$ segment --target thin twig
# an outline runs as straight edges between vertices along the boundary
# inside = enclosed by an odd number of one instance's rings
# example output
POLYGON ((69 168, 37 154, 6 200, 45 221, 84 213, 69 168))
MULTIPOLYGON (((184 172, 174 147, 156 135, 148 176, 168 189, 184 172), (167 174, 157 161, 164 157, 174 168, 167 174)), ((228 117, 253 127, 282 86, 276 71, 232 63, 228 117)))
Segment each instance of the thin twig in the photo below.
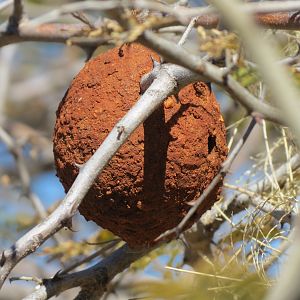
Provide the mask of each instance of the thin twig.
MULTIPOLYGON (((225 213, 237 213, 245 208, 249 201, 255 201, 252 203, 256 206, 255 204, 256 198, 249 199, 248 195, 241 193, 235 193, 233 196, 219 204, 220 209, 225 213)), ((262 191, 268 191, 272 186, 268 178, 263 178, 263 179, 248 186, 248 190, 256 194, 262 191)), ((208 227, 214 223, 217 218, 219 214, 217 209, 213 206, 211 210, 208 211, 201 217, 200 222, 204 225, 208 227)), ((289 175, 287 172, 287 162, 275 170, 276 178, 280 185, 284 183, 289 175)), ((299 169, 300 165, 300 154, 295 154, 289 162, 293 171, 299 169)), ((281 219, 282 215, 281 211, 277 212, 275 209, 272 214, 277 219, 281 219)))
POLYGON ((200 206, 203 202, 208 197, 211 192, 219 183, 225 175, 226 175, 230 168, 232 163, 236 157, 242 147, 245 143, 251 132, 256 123, 255 119, 253 118, 248 126, 248 127, 243 136, 236 145, 228 157, 223 163, 219 172, 197 200, 193 203, 193 207, 189 211, 187 214, 176 227, 172 229, 167 231, 161 235, 156 239, 157 242, 166 240, 176 234, 177 238, 181 234, 185 227, 185 226, 190 219, 197 211, 200 206))
POLYGON ((212 274, 200 272, 188 270, 182 269, 177 268, 169 266, 167 266, 164 268, 171 270, 184 273, 196 275, 212 278, 219 279, 228 280, 238 282, 242 282, 242 279, 238 278, 229 277, 216 274, 212 274))
POLYGON ((62 271, 58 274, 60 274, 60 276, 68 273, 73 270, 79 266, 92 260, 97 257, 99 257, 118 244, 120 240, 113 240, 103 247, 98 250, 92 254, 83 258, 67 267, 62 271))
POLYGON ((39 278, 35 277, 21 276, 19 277, 10 277, 9 279, 10 283, 14 281, 31 281, 37 283, 39 285, 41 285, 43 282, 43 280, 39 278))
POLYGON ((18 46, 16 45, 11 45, 5 48, 1 49, 0 50, 0 76, 1 80, 0 99, 0 114, 1 118, 0 122, 3 122, 2 118, 3 118, 6 107, 8 90, 9 90, 10 80, 12 68, 12 62, 18 46))
POLYGON ((88 18, 84 13, 79 11, 80 12, 74 12, 73 11, 72 16, 75 18, 79 20, 83 23, 89 26, 90 29, 93 30, 97 28, 92 24, 88 18))
POLYGON ((118 274, 125 270, 133 262, 142 257, 160 245, 150 249, 133 250, 128 247, 128 245, 124 245, 95 265, 82 271, 77 272, 60 276, 59 273, 55 278, 44 280, 44 284, 31 294, 22 300, 34 300, 38 299, 41 300, 48 299, 55 295, 59 294, 66 290, 79 286, 94 285, 94 289, 97 289, 98 295, 100 295, 104 293, 107 284, 118 274))
MULTIPOLYGON (((6 28, 2 31, 0 30, 0 47, 13 43, 18 43, 26 41, 33 41, 65 43, 72 38, 72 45, 75 45, 83 47, 96 47, 105 44, 110 43, 112 39, 101 37, 94 38, 84 36, 82 33, 87 26, 79 24, 62 24, 58 23, 52 24, 45 24, 37 26, 31 26, 26 23, 16 32, 7 33, 6 28)), ((300 18, 297 18, 296 14, 293 10, 292 12, 286 12, 271 14, 260 14, 256 15, 256 22, 264 27, 272 29, 295 30, 299 30, 300 26, 300 18)), ((219 23, 219 19, 218 15, 204 15, 197 18, 195 26, 201 26, 208 29, 217 27, 219 23)), ((176 25, 182 24, 176 18, 170 19, 169 17, 169 22, 162 23, 162 27, 176 25)), ((170 31, 173 28, 160 29, 163 31, 166 30, 170 31)), ((174 32, 176 32, 176 28, 174 28, 174 32)))
POLYGON ((178 43, 179 46, 183 46, 183 45, 186 41, 188 37, 188 36, 192 30, 195 25, 197 18, 193 18, 190 22, 184 33, 178 43))
POLYGON ((34 207, 41 219, 43 219, 47 217, 47 213, 41 202, 36 195, 33 194, 30 190, 30 176, 26 166, 26 164, 20 148, 9 135, 1 126, 0 129, 0 138, 4 144, 8 147, 8 149, 12 154, 15 159, 18 170, 20 177, 22 189, 23 194, 30 199, 34 207))
POLYGON ((281 129, 281 130, 283 138, 285 153, 287 161, 287 172, 289 175, 289 183, 290 185, 293 181, 294 180, 293 175, 291 164, 290 165, 291 155, 290 150, 288 146, 287 138, 286 134, 286 130, 283 126, 281 129))
MULTIPOLYGON (((30 180, 30 175, 28 170, 22 153, 22 149, 19 146, 4 129, 0 125, 0 139, 7 147, 15 159, 21 183, 22 191, 23 195, 29 199, 38 215, 41 220, 45 219, 48 215, 48 214, 43 204, 37 195, 31 191, 30 184, 31 178, 30 180)), ((53 237, 57 244, 63 241, 62 236, 58 234, 53 237)))
POLYGON ((21 22, 24 17, 24 9, 22 0, 14 0, 13 12, 9 19, 7 30, 7 31, 9 34, 14 33, 18 33, 19 31, 19 27, 21 22))
MULTIPOLYGON (((178 7, 157 2, 144 0, 142 1, 129 1, 126 3, 122 1, 114 0, 110 0, 106 1, 88 1, 80 1, 64 5, 45 14, 38 17, 30 22, 31 25, 39 25, 48 22, 52 22, 58 19, 60 16, 77 11, 86 10, 102 11, 115 9, 121 7, 140 9, 147 9, 152 11, 156 11, 173 16, 183 23, 188 24, 192 18, 205 15, 206 17, 215 14, 216 12, 215 8, 211 7, 190 8, 182 6, 181 5, 179 10, 178 7)), ((294 12, 300 9, 300 1, 264 1, 266 2, 245 3, 242 7, 243 11, 249 13, 268 13, 292 11, 294 12)))
POLYGON ((266 103, 259 100, 246 89, 239 84, 232 76, 227 73, 227 69, 221 69, 210 63, 190 53, 181 47, 170 41, 169 41, 150 31, 145 31, 140 41, 147 46, 155 50, 169 61, 181 65, 198 74, 204 76, 206 81, 213 82, 223 88, 231 95, 233 99, 239 102, 251 112, 259 112, 262 118, 282 124, 284 124, 284 121, 281 116, 280 111, 266 103))
POLYGON ((273 265, 276 260, 291 246, 294 234, 294 231, 292 231, 289 235, 289 239, 282 242, 281 243, 278 248, 279 252, 273 252, 262 262, 262 266, 264 270, 266 270, 273 265))
POLYGON ((195 70, 198 74, 181 67, 170 64, 165 64, 158 66, 161 68, 160 75, 153 82, 151 86, 132 109, 114 128, 100 147, 81 170, 69 192, 64 200, 61 204, 44 222, 39 224, 14 244, 11 249, 6 250, 3 255, 3 265, 1 269, 0 278, 2 283, 13 267, 24 257, 33 252, 47 239, 67 224, 69 219, 76 213, 78 206, 98 174, 106 165, 115 153, 137 126, 143 122, 167 96, 173 93, 182 87, 194 81, 201 80, 208 81, 212 79, 226 86, 241 99, 248 98, 248 105, 255 110, 259 110, 264 114, 270 118, 278 121, 282 121, 280 115, 277 110, 259 101, 251 94, 228 76, 227 81, 223 78, 223 72, 219 68, 195 58, 179 46, 165 40, 150 32, 147 32, 147 39, 152 39, 154 46, 165 47, 164 50, 169 51, 177 58, 176 51, 180 54, 178 62, 184 64, 187 62, 187 66, 195 70), (118 139, 118 129, 122 125, 125 129, 124 134, 118 139))

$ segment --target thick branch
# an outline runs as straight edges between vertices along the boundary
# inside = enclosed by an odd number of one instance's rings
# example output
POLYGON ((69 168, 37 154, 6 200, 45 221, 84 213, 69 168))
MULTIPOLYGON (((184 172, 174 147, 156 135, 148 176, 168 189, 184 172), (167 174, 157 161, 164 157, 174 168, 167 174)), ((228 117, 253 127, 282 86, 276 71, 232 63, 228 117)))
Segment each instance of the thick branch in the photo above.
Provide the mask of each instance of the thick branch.
POLYGON ((169 95, 174 93, 187 84, 204 78, 181 67, 169 64, 157 66, 158 71, 158 75, 151 85, 129 112, 119 121, 95 153, 80 170, 79 174, 65 198, 60 205, 52 214, 22 237, 9 249, 5 250, 0 261, 0 282, 1 286, 10 272, 21 259, 33 252, 50 237, 59 230, 64 227, 76 212, 79 205, 93 183, 95 179, 122 145, 136 128, 148 118, 152 113, 169 95), (124 129, 120 136, 119 131, 120 127, 124 129))
MULTIPOLYGON (((100 292, 104 290, 106 283, 111 281, 117 274, 123 271, 133 262, 143 256, 153 249, 146 249, 139 251, 134 251, 129 249, 128 246, 124 246, 117 250, 110 256, 104 259, 99 263, 92 267, 86 270, 67 275, 59 275, 53 279, 44 280, 43 284, 33 293, 25 299, 29 300, 38 299, 47 299, 68 289, 78 286, 82 286, 96 284, 100 290, 100 292)), ((264 186, 268 189, 271 185, 268 179, 264 179, 256 184, 249 186, 249 190, 259 192, 264 186)), ((288 175, 286 165, 281 165, 276 171, 276 176, 279 182, 284 181, 288 175)), ((300 157, 297 153, 291 160, 292 169, 294 170, 300 166, 300 157)), ((237 199, 238 200, 245 201, 246 195, 240 194, 237 199)), ((223 211, 223 206, 221 208, 223 211)))
POLYGON ((292 80, 290 75, 284 66, 275 63, 279 60, 279 55, 274 47, 263 41, 261 37, 261 33, 250 17, 243 13, 243 7, 236 1, 231 0, 225 3, 220 0, 211 0, 212 3, 220 9, 227 21, 234 29, 239 31, 239 34, 248 50, 252 54, 254 59, 258 64, 259 69, 271 93, 272 99, 275 103, 282 111, 285 123, 289 125, 296 135, 296 141, 300 146, 300 129, 298 112, 300 109, 299 99, 300 95, 292 80), (259 44, 259 51, 256 50, 259 44))
MULTIPOLYGON (((220 210, 229 217, 245 210, 250 205, 256 207, 262 211, 273 216, 277 220, 284 222, 285 217, 289 217, 288 212, 275 207, 264 199, 258 196, 255 198, 243 193, 237 192, 234 195, 224 201, 215 205, 203 214, 198 222, 191 228, 185 232, 185 238, 189 246, 185 250, 184 261, 189 264, 193 264, 199 260, 199 252, 207 255, 211 254, 211 242, 215 232, 224 223, 224 219, 220 217, 220 210)), ((288 167, 290 165, 292 172, 300 168, 300 154, 295 154, 290 160, 290 161, 282 165, 275 170, 274 174, 280 186, 284 184, 289 176, 288 167)), ((266 177, 263 179, 248 186, 247 189, 254 194, 259 194, 263 191, 265 192, 271 189, 272 185, 270 178, 266 177)), ((268 265, 270 262, 268 259, 268 265)))
MULTIPOLYGON (((221 210, 227 215, 230 215, 232 211, 238 212, 244 209, 245 205, 249 204, 251 200, 249 195, 241 193, 234 193, 234 195, 225 201, 218 205, 221 210), (240 210, 237 210, 236 207, 240 207, 240 210)), ((290 164, 292 170, 294 171, 300 168, 300 154, 295 154, 290 161, 282 165, 275 170, 274 174, 279 184, 283 185, 289 175, 287 171, 287 166, 290 164)), ((247 189, 252 192, 258 194, 264 191, 268 191, 272 187, 272 183, 270 182, 269 178, 263 178, 263 179, 248 186, 247 189)), ((206 212, 201 218, 200 221, 204 226, 210 226, 216 219, 219 215, 219 210, 213 206, 211 210, 206 212)), ((274 207, 269 204, 270 203, 265 203, 265 209, 271 213, 275 213, 279 216, 279 211, 274 211, 274 207)), ((257 204, 256 202, 252 204, 257 204)))
MULTIPOLYGON (((133 0, 124 2, 119 0, 107 0, 100 3, 97 1, 80 1, 64 5, 45 14, 40 16, 31 22, 31 25, 37 25, 48 22, 52 22, 65 14, 72 13, 77 11, 86 10, 102 11, 115 9, 122 7, 137 9, 146 9, 163 13, 174 17, 186 25, 190 22, 191 19, 195 17, 208 16, 215 14, 216 10, 212 7, 203 7, 189 8, 182 6, 165 4, 158 2, 143 0, 133 0)), ((300 1, 267 1, 263 2, 247 3, 242 6, 244 12, 251 13, 251 14, 266 13, 288 12, 300 10, 300 1)))
MULTIPOLYGON (((29 26, 28 24, 24 24, 19 28, 18 32, 0 32, 0 47, 10 44, 29 41, 65 43, 70 40, 73 45, 84 47, 94 47, 109 43, 111 41, 104 37, 86 37, 83 33, 85 29, 88 29, 88 26, 81 24, 69 24, 51 23, 49 24, 45 24, 34 26, 29 26)), ((255 15, 256 22, 262 26, 271 29, 294 30, 300 30, 300 18, 298 12, 293 11, 291 12, 267 13, 260 13, 255 15)), ((195 23, 195 26, 201 26, 208 29, 215 28, 220 24, 220 18, 216 13, 211 15, 202 15, 198 17, 195 23)), ((163 24, 163 27, 182 24, 181 22, 175 18, 169 18, 169 21, 163 24)))
MULTIPOLYGON (((269 29, 282 30, 299 30, 300 26, 300 20, 298 11, 292 11, 288 12, 256 13, 254 17, 257 24, 269 29)), ((212 14, 210 15, 203 15, 197 18, 195 26, 201 26, 208 29, 215 28, 220 24, 220 18, 218 14, 212 14)))
POLYGON ((41 25, 34 27, 28 26, 24 24, 24 25, 20 27, 18 32, 13 33, 7 32, 0 32, 0 47, 10 44, 15 43, 30 41, 44 42, 57 43, 65 43, 70 40, 73 45, 77 45, 83 47, 91 47, 98 46, 106 44, 110 41, 105 38, 101 37, 84 37, 83 32, 87 27, 86 25, 76 24, 47 24, 41 25))
POLYGON ((169 41, 150 31, 146 31, 140 41, 164 56, 167 60, 183 66, 205 77, 207 81, 213 82, 226 90, 231 95, 233 99, 241 103, 249 112, 257 112, 261 114, 263 118, 277 123, 284 124, 284 123, 279 110, 266 103, 259 100, 246 89, 239 84, 234 78, 226 73, 226 70, 223 70, 208 62, 198 58, 198 57, 191 54, 181 47, 170 41, 169 41))
POLYGON ((59 294, 64 291, 79 286, 94 286, 94 289, 98 289, 103 293, 107 284, 118 274, 126 269, 133 262, 137 260, 152 250, 154 248, 137 251, 132 250, 126 245, 125 245, 97 264, 85 270, 62 276, 59 275, 54 278, 48 280, 44 280, 44 284, 37 289, 37 290, 23 300, 37 300, 35 299, 43 300, 59 294))

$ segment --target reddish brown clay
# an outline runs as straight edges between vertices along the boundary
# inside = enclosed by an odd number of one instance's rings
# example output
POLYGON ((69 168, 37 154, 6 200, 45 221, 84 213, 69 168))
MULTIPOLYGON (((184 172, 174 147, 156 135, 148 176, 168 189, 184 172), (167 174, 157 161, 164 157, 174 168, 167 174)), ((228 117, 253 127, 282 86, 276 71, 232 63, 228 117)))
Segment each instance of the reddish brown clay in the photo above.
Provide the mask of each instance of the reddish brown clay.
MULTIPOLYGON (((177 96, 170 97, 132 135, 122 147, 97 179, 80 206, 79 211, 88 220, 92 220, 104 228, 108 229, 128 242, 131 247, 150 245, 157 236, 178 224, 190 209, 189 202, 198 198, 218 172, 227 154, 224 123, 214 96, 208 84, 197 82, 182 89, 177 96)), ((89 61, 73 81, 58 109, 54 135, 54 151, 57 174, 67 192, 78 174, 77 164, 84 164, 99 146, 116 123, 132 106, 140 96, 140 80, 142 75, 152 70, 151 56, 158 60, 157 54, 137 43, 113 49, 89 61)), ((197 213, 186 226, 190 226, 217 200, 219 193, 219 186, 211 194, 200 207, 197 213)))

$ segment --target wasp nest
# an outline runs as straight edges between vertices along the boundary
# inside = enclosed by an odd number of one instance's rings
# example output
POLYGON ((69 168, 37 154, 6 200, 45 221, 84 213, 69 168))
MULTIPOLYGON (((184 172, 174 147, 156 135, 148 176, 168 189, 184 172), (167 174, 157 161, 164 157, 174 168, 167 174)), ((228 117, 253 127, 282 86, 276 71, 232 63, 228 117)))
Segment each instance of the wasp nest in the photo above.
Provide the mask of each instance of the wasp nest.
MULTIPOLYGON (((218 172, 227 154, 224 123, 218 105, 209 85, 202 81, 186 86, 175 96, 169 97, 130 137, 98 177, 80 206, 79 211, 88 220, 92 220, 102 227, 108 229, 129 243, 132 248, 149 245, 163 232, 176 226, 188 212, 191 202, 198 198, 218 172)), ((140 83, 141 77, 152 70, 152 57, 158 60, 158 54, 138 44, 130 44, 119 48, 115 48, 89 61, 75 78, 58 108, 54 136, 54 151, 57 174, 66 191, 70 188, 79 171, 77 166, 86 162, 93 154, 119 119, 130 109, 140 96, 140 83)), ((219 185, 200 206, 197 212, 185 227, 191 226, 219 198, 219 185)))

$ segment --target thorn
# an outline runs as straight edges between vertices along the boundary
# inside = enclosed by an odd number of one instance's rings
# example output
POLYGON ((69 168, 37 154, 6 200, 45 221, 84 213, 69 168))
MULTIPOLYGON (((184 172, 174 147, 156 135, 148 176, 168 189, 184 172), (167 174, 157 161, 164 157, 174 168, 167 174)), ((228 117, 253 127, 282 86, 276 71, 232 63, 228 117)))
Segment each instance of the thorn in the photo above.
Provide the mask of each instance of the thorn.
POLYGON ((3 267, 6 261, 6 258, 4 252, 3 250, 0 261, 0 266, 3 267))
POLYGON ((163 57, 164 56, 160 56, 160 64, 162 64, 166 63, 166 62, 163 57))
POLYGON ((82 170, 85 165, 86 164, 79 164, 75 162, 74 165, 80 170, 81 168, 82 170))
POLYGON ((61 279, 60 278, 60 274, 62 270, 58 270, 52 278, 53 281, 61 279))
POLYGON ((160 61, 156 61, 152 56, 151 54, 150 56, 152 63, 153 68, 157 67, 162 63, 160 61))
POLYGON ((65 221, 64 220, 63 227, 68 229, 73 232, 78 232, 78 231, 73 229, 72 218, 69 219, 65 221))
POLYGON ((196 200, 192 200, 192 201, 186 203, 190 206, 194 206, 196 202, 196 200))
POLYGON ((18 277, 11 277, 9 278, 9 282, 12 283, 14 281, 22 281, 35 282, 39 285, 42 285, 43 284, 43 280, 37 277, 33 276, 34 277, 25 276, 22 276, 18 277))

